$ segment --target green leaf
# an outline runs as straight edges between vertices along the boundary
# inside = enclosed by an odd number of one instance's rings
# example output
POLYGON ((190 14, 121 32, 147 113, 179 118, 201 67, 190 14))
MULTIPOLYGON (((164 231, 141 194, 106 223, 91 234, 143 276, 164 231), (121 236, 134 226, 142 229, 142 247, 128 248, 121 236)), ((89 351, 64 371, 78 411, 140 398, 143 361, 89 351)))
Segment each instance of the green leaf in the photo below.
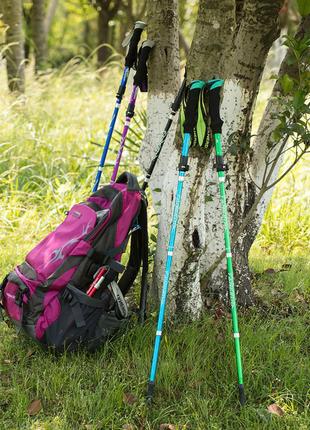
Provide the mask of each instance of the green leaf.
POLYGON ((156 192, 160 193, 161 191, 161 189, 160 188, 156 188, 152 191, 155 192, 156 192))
POLYGON ((298 90, 294 95, 293 101, 293 105, 295 109, 296 110, 300 110, 303 105, 305 100, 305 96, 303 92, 300 90, 298 90))
POLYGON ((212 201, 213 201, 213 197, 210 195, 206 195, 205 198, 205 203, 212 201))
POLYGON ((151 234, 150 237, 151 241, 155 242, 156 244, 157 241, 157 237, 153 234, 151 234))
POLYGON ((282 138, 282 134, 280 129, 277 127, 273 132, 272 136, 274 141, 278 142, 282 138))
POLYGON ((288 75, 289 74, 286 74, 281 78, 280 83, 282 88, 285 95, 289 94, 292 90, 294 86, 294 82, 293 81, 288 75))
POLYGON ((310 4, 309 0, 297 0, 298 12, 299 10, 300 15, 304 17, 310 14, 310 4))

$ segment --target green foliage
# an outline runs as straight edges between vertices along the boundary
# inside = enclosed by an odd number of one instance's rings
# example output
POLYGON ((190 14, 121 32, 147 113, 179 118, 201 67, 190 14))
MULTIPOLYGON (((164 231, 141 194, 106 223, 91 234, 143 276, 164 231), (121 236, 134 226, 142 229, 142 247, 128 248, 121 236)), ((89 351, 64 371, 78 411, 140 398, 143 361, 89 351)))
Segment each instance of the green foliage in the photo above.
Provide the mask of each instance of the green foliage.
POLYGON ((310 90, 310 71, 309 67, 310 51, 310 35, 306 34, 300 40, 295 37, 287 36, 284 43, 289 49, 289 62, 291 67, 297 67, 298 73, 291 76, 287 73, 279 79, 279 83, 282 90, 283 94, 278 97, 278 103, 280 107, 279 112, 275 117, 279 122, 273 134, 274 139, 277 142, 289 139, 293 146, 301 151, 306 151, 310 145, 310 107, 308 97, 310 90))
POLYGON ((308 0, 297 0, 297 2, 298 10, 301 16, 305 17, 310 14, 310 4, 308 0))

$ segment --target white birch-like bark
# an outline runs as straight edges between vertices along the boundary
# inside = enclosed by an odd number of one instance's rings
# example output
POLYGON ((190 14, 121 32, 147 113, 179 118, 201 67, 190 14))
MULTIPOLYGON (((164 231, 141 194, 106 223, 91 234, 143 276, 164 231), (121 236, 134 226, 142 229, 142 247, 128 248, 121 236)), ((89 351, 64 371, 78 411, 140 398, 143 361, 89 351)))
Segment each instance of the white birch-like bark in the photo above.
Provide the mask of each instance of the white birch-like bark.
MULTIPOLYGON (((190 54, 188 73, 189 79, 198 78, 207 79, 220 75, 226 78, 221 109, 221 113, 224 123, 222 136, 224 152, 228 149, 229 137, 233 136, 237 149, 236 154, 226 153, 225 157, 230 167, 227 175, 226 188, 228 207, 232 234, 236 231, 255 198, 256 191, 245 169, 249 164, 249 152, 244 146, 249 149, 252 117, 257 94, 268 51, 278 34, 277 21, 277 12, 283 1, 264 0, 258 4, 253 0, 245 0, 243 11, 233 38, 232 38, 234 2, 221 2, 222 10, 217 2, 200 2, 197 24, 190 54)), ((212 266, 224 249, 222 218, 217 182, 217 175, 213 168, 214 160, 214 149, 210 158, 199 149, 190 148, 190 168, 185 180, 170 283, 172 295, 172 309, 198 316, 203 306, 207 291, 213 292, 223 299, 227 298, 226 272, 224 259, 214 270, 212 266)), ((161 212, 155 264, 155 285, 160 288, 163 277, 171 215, 177 181, 177 167, 179 159, 179 139, 174 145, 169 141, 159 161, 151 188, 162 188, 161 201, 161 212)), ((250 226, 236 245, 234 256, 237 286, 243 303, 251 303, 250 282, 247 255, 256 233, 256 227, 250 226)), ((167 109, 164 109, 165 100, 173 97, 171 93, 150 90, 148 113, 158 113, 155 119, 149 116, 150 122, 146 142, 154 152, 155 144, 164 126, 167 109)), ((159 196, 153 193, 154 201, 159 196)), ((146 151, 145 145, 141 153, 146 151)))

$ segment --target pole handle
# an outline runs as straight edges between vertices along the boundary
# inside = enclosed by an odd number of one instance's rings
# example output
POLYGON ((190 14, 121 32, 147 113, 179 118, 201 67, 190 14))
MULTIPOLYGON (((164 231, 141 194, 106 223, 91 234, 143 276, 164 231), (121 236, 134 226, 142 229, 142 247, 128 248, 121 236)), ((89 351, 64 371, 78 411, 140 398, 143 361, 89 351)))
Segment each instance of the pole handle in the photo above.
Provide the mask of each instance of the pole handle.
POLYGON ((179 110, 184 94, 184 93, 186 86, 186 77, 184 77, 183 81, 175 98, 171 106, 171 111, 175 113, 179 110))
POLYGON ((185 113, 185 119, 183 129, 184 127, 184 133, 192 133, 193 130, 197 122, 198 116, 198 109, 199 97, 201 92, 205 86, 207 82, 200 80, 192 81, 189 87, 189 92, 186 104, 185 113))
POLYGON ((134 85, 138 86, 139 87, 141 92, 146 92, 148 87, 147 82, 148 73, 147 68, 147 62, 151 51, 155 44, 154 42, 150 40, 145 40, 147 41, 144 41, 139 52, 139 56, 138 61, 136 72, 134 78, 134 85))
POLYGON ((142 32, 146 26, 146 23, 145 23, 141 21, 137 21, 135 24, 134 29, 131 36, 129 41, 129 45, 127 54, 125 58, 125 66, 129 68, 131 68, 135 65, 137 58, 137 50, 138 46, 141 36, 142 32))
POLYGON ((220 116, 220 92, 223 85, 224 81, 219 79, 213 79, 210 81, 208 81, 209 108, 209 112, 211 120, 211 124, 210 124, 213 135, 215 133, 221 133, 222 129, 223 122, 220 116))

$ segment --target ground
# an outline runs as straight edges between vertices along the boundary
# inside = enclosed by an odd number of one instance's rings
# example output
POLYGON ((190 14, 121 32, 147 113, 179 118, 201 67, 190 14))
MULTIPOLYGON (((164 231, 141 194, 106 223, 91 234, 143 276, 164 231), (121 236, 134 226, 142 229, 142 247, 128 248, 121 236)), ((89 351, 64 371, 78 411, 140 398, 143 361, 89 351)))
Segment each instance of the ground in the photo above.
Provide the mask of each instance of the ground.
MULTIPOLYGON (((91 355, 82 352, 72 355, 55 356, 16 333, 13 328, 0 323, 0 430, 27 429, 73 429, 159 429, 161 424, 169 423, 179 430, 200 429, 308 429, 310 425, 309 396, 310 362, 309 310, 310 294, 309 240, 305 169, 305 163, 278 187, 267 213, 262 229, 252 250, 250 259, 258 305, 240 313, 240 326, 247 404, 241 409, 237 399, 236 374, 230 316, 218 304, 211 301, 204 317, 196 322, 167 325, 162 344, 154 403, 151 408, 145 406, 144 399, 155 331, 155 313, 151 314, 146 325, 140 328, 134 321, 127 333, 91 355), (283 416, 271 415, 266 408, 275 402, 284 412, 283 416)), ((100 150, 93 142, 102 142, 112 106, 117 81, 106 75, 99 79, 96 74, 80 66, 68 66, 55 75, 43 77, 37 83, 28 75, 27 97, 16 100, 7 94, 3 84, 0 94, 1 105, 0 216, 0 272, 2 277, 16 264, 22 261, 28 250, 63 219, 64 213, 74 202, 81 201, 90 191, 100 150)), ((124 161, 132 165, 136 154, 127 150, 124 161)), ((111 152, 108 164, 114 159, 111 152)))

